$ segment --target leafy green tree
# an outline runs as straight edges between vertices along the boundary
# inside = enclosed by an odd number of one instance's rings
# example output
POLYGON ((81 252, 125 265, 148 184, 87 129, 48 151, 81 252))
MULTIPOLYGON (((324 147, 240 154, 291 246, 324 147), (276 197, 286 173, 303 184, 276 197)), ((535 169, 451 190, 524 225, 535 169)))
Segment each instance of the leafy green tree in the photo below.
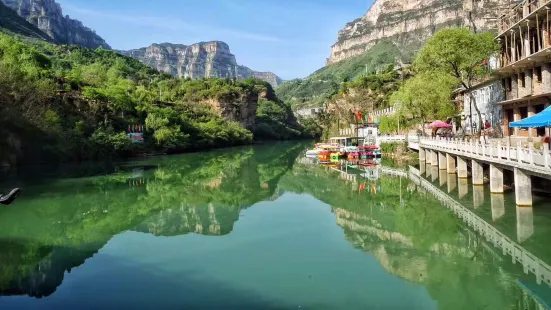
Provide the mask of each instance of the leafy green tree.
POLYGON ((398 107, 397 111, 400 117, 424 124, 428 119, 444 119, 455 115, 455 107, 452 102, 451 98, 452 92, 456 85, 456 79, 451 76, 441 72, 435 72, 430 74, 425 72, 419 74, 405 82, 399 90, 392 95, 390 100, 392 105, 398 107))
POLYGON ((416 59, 415 64, 419 71, 428 73, 439 72, 445 73, 454 78, 462 85, 466 92, 470 94, 471 100, 479 118, 479 123, 482 124, 482 119, 481 114, 472 90, 478 80, 488 72, 481 68, 481 63, 497 53, 500 47, 494 40, 494 36, 490 33, 474 33, 465 28, 441 30, 430 39, 423 48, 416 59))

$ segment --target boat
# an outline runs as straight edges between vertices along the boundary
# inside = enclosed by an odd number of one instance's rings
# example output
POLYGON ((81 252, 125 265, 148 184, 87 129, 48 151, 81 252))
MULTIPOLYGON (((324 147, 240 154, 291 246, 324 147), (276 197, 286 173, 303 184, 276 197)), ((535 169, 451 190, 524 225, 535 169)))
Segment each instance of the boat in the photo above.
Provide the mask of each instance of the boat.
POLYGON ((20 195, 21 191, 19 188, 15 188, 8 194, 4 196, 0 195, 0 204, 5 205, 9 205, 14 202, 16 198, 20 195))
POLYGON ((306 153, 306 157, 314 158, 318 156, 320 152, 326 151, 328 150, 332 150, 341 146, 338 145, 325 143, 316 143, 314 149, 308 150, 306 153))

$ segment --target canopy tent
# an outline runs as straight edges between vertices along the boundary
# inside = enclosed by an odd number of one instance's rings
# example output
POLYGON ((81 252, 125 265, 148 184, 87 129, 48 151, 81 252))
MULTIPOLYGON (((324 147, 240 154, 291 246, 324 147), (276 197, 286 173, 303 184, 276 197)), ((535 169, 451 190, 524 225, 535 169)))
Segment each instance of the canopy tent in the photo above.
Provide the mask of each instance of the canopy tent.
POLYGON ((539 127, 551 127, 551 107, 549 107, 537 114, 519 121, 513 122, 508 125, 511 127, 534 128, 539 127))
POLYGON ((435 121, 429 125, 429 128, 434 128, 432 129, 439 128, 451 128, 452 126, 453 125, 437 120, 439 121, 435 121))

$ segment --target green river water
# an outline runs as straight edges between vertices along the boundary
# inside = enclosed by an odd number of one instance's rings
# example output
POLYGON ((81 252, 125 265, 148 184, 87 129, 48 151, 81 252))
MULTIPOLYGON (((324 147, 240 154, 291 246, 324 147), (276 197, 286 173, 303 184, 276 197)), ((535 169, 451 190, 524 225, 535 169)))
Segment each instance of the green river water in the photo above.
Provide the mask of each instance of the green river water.
MULTIPOLYGON (((39 167, 4 175, 0 181, 0 192, 16 186, 24 189, 23 195, 10 207, 0 207, 0 309, 546 309, 551 303, 551 286, 521 264, 457 216, 435 198, 434 191, 444 193, 538 260, 543 267, 550 263, 551 204, 544 198, 536 200, 534 208, 519 210, 514 204, 514 192, 496 198, 486 189, 474 187, 427 167, 393 167, 407 171, 418 171, 430 184, 424 187, 409 177, 388 175, 381 167, 362 170, 347 166, 331 168, 323 167, 304 158, 306 143, 279 143, 185 155, 153 158, 114 165, 74 167, 45 172, 39 167)), ((383 161, 383 167, 392 168, 392 163, 383 161)))

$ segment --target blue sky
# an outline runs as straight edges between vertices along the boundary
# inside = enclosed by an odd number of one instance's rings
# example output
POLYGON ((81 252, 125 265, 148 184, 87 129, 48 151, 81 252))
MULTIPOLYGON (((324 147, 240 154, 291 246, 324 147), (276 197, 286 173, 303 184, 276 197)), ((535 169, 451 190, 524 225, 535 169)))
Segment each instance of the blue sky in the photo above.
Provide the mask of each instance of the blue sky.
POLYGON ((348 22, 365 14, 374 0, 154 0, 57 0, 61 5, 65 14, 82 21, 85 25, 93 29, 115 49, 130 49, 148 46, 152 43, 166 42, 188 44, 204 41, 219 40, 228 43, 239 64, 245 65, 257 71, 271 71, 286 79, 304 77, 322 67, 330 53, 330 46, 336 41, 338 32, 348 22))

